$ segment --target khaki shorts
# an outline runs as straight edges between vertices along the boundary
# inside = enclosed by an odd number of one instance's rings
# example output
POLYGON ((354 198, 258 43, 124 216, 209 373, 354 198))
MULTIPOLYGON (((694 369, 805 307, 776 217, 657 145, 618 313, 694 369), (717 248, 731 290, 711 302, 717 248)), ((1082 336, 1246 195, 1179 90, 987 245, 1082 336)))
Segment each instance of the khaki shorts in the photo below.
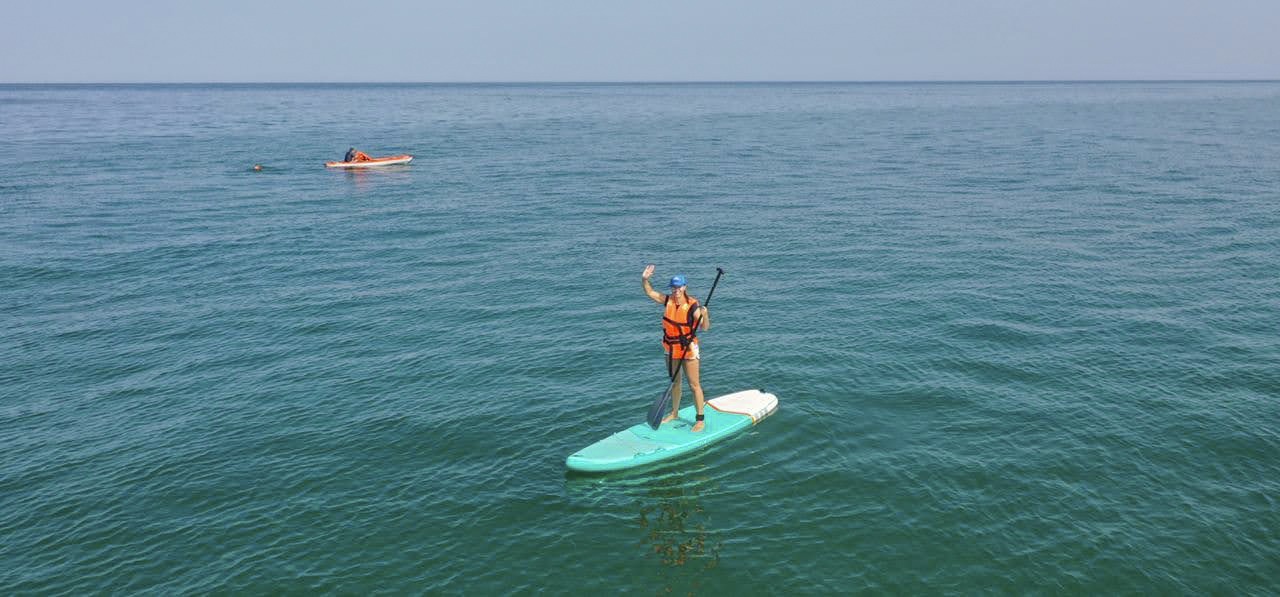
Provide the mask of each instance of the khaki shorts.
MULTIPOLYGON (((685 360, 700 360, 700 348, 697 342, 691 344, 685 351, 685 360)), ((664 352, 670 359, 670 353, 664 344, 664 352)))

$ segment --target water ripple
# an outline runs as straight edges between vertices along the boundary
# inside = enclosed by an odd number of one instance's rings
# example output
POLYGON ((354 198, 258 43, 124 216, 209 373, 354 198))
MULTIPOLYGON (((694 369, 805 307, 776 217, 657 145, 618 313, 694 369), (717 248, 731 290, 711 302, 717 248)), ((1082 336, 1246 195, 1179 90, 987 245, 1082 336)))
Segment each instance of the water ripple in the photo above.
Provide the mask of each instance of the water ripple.
POLYGON ((1027 84, 1007 85, 640 85, 0 87, 0 133, 30 149, 0 183, 0 303, 7 318, 0 332, 0 586, 15 594, 114 592, 832 593, 865 592, 1258 593, 1269 589, 1280 530, 1277 411, 1280 218, 1274 209, 1280 127, 1276 84, 1027 84), (665 466, 600 477, 566 475, 564 455, 636 421, 665 387, 657 308, 640 294, 639 271, 656 261, 660 277, 685 272, 700 297, 723 266, 704 343, 704 385, 711 396, 757 386, 781 396, 779 413, 737 437, 665 466), (337 151, 334 138, 418 155, 412 167, 367 173, 326 172, 319 164, 337 151), (226 147, 236 147, 247 164, 227 164, 226 147), (150 156, 188 156, 159 169, 150 156))

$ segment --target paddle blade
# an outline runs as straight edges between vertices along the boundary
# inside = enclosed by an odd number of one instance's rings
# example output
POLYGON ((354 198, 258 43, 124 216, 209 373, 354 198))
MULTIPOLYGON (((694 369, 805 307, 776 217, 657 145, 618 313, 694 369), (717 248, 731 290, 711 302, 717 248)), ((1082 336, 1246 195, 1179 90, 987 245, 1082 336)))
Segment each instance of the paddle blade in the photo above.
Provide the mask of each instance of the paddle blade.
POLYGON ((662 420, 666 412, 670 409, 672 395, 673 383, 666 390, 652 405, 648 413, 647 421, 652 429, 657 430, 660 426, 662 420))

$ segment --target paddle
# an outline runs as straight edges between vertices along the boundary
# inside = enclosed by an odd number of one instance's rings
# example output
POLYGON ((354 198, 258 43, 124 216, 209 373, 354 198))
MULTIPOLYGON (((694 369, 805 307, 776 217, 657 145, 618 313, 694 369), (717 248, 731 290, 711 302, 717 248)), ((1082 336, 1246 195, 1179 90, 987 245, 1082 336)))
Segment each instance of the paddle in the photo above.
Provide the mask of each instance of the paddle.
MULTIPOLYGON (((670 383, 664 393, 651 407, 648 413, 647 423, 655 430, 659 428, 663 417, 666 411, 670 406, 673 391, 685 365, 685 359, 680 359, 678 367, 671 375, 670 383)), ((717 266, 717 274, 705 301, 702 306, 708 306, 711 300, 719 280, 725 272, 717 266)), ((701 311, 692 329, 691 340, 695 338, 701 322, 701 311)))

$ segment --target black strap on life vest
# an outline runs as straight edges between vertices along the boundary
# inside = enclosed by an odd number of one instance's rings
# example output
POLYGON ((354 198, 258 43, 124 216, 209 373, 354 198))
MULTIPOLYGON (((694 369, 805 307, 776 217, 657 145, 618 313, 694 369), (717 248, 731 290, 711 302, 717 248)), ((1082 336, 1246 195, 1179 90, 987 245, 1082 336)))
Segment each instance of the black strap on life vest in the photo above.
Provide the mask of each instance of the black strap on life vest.
POLYGON ((696 335, 698 322, 695 316, 698 310, 699 304, 696 300, 691 302, 690 307, 687 312, 687 321, 683 323, 666 317, 665 309, 671 299, 669 295, 664 298, 664 311, 663 320, 670 323, 675 326, 688 326, 690 331, 688 334, 683 334, 676 336, 667 335, 664 329, 663 343, 670 345, 678 344, 686 348, 691 344, 696 335))
MULTIPOLYGON (((696 337, 699 322, 696 316, 700 304, 695 299, 687 312, 688 325, 690 330, 689 334, 672 337, 664 333, 663 340, 665 344, 673 346, 678 343, 687 350, 689 346, 696 337)), ((668 350, 666 356, 668 375, 674 382, 679 365, 684 359, 677 360, 673 358, 672 351, 668 350)), ((675 325, 680 325, 679 323, 666 317, 665 308, 670 300, 669 294, 664 300, 664 311, 663 320, 670 322, 675 325)))

